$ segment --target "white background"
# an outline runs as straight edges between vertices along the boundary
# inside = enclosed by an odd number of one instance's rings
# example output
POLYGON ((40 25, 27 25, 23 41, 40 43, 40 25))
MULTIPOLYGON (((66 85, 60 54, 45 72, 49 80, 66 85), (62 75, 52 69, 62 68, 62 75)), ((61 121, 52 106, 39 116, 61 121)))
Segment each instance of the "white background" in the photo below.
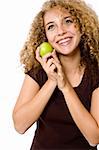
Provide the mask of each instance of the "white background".
MULTIPOLYGON (((0 0, 0 150, 7 150, 5 149, 14 150, 29 150, 29 148, 31 144, 34 133, 35 128, 35 124, 23 135, 18 134, 15 130, 13 126, 12 117, 12 111, 14 106, 22 84, 24 78, 24 74, 20 65, 19 60, 19 53, 26 39, 33 18, 38 11, 41 6, 42 2, 46 1, 44 0, 7 0, 0 0)), ((99 16, 99 9, 98 0, 87 0, 87 1, 97 13, 99 16)))

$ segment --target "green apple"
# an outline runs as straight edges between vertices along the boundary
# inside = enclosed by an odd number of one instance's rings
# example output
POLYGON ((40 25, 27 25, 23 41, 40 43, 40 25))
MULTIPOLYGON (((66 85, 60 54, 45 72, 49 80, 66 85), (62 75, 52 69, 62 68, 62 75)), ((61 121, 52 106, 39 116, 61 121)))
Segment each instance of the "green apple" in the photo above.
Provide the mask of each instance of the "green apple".
POLYGON ((53 50, 52 46, 47 42, 43 42, 40 46, 40 56, 42 57, 48 53, 51 53, 53 50))

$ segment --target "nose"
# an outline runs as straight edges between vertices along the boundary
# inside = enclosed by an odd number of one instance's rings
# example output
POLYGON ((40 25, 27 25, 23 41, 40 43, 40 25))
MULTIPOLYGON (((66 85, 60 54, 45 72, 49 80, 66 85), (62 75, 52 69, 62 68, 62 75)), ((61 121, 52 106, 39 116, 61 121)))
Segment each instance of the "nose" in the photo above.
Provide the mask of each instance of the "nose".
POLYGON ((65 34, 66 32, 66 31, 62 25, 58 27, 58 31, 57 32, 58 36, 61 36, 65 34))

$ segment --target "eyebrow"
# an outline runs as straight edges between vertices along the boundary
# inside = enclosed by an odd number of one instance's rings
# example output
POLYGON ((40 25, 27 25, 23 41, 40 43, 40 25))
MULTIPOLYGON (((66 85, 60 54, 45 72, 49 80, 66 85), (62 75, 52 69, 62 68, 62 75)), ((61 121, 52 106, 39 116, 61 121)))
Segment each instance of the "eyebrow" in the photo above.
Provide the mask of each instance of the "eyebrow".
POLYGON ((73 17, 71 16, 66 16, 68 17, 64 17, 64 19, 71 18, 73 17))
POLYGON ((52 23, 54 23, 54 21, 50 21, 52 22, 48 22, 47 24, 44 25, 46 26, 52 23))
MULTIPOLYGON (((44 25, 46 26, 52 23, 54 23, 54 21, 51 21, 46 24, 44 25)), ((64 19, 71 18, 71 16, 67 16, 65 17, 64 18, 64 19)))

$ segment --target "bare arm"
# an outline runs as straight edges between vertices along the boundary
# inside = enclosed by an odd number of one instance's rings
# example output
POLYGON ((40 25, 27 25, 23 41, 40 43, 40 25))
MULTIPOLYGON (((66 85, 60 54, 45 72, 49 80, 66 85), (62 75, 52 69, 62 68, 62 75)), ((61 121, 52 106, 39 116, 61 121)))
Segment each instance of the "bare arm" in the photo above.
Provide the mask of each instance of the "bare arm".
POLYGON ((69 86, 64 88, 62 91, 65 98, 66 103, 68 107, 73 119, 78 127, 89 143, 89 144, 93 146, 98 144, 99 142, 99 108, 98 110, 99 104, 99 88, 98 88, 93 92, 91 108, 91 113, 89 113, 85 107, 83 105, 75 92, 73 88, 69 85, 69 86))
POLYGON ((62 92, 64 96, 65 100, 66 103, 73 119, 78 127, 89 143, 90 145, 94 146, 98 144, 99 144, 99 87, 93 91, 92 95, 91 104, 90 112, 88 112, 88 111, 81 102, 78 96, 71 85, 66 76, 65 74, 64 76, 64 70, 63 72, 62 67, 59 63, 55 62, 54 62, 57 67, 57 83, 59 88, 62 92))
POLYGON ((52 94, 55 89, 56 85, 57 85, 56 74, 54 70, 57 67, 53 64, 53 60, 52 58, 48 59, 49 56, 53 55, 54 52, 49 54, 42 58, 40 57, 39 52, 39 46, 36 52, 36 57, 39 62, 40 62, 48 77, 48 79, 45 83, 41 89, 40 88, 37 82, 27 75, 25 77, 20 93, 16 103, 15 107, 13 111, 13 119, 16 130, 20 133, 24 133, 40 116, 49 100, 52 94))
POLYGON ((23 133, 38 119, 44 109, 50 98, 56 86, 55 82, 54 82, 51 80, 47 80, 46 82, 40 90, 40 88, 36 81, 31 78, 27 74, 23 83, 22 88, 19 95, 17 102, 13 111, 13 116, 14 124, 16 129, 19 133, 23 133))

